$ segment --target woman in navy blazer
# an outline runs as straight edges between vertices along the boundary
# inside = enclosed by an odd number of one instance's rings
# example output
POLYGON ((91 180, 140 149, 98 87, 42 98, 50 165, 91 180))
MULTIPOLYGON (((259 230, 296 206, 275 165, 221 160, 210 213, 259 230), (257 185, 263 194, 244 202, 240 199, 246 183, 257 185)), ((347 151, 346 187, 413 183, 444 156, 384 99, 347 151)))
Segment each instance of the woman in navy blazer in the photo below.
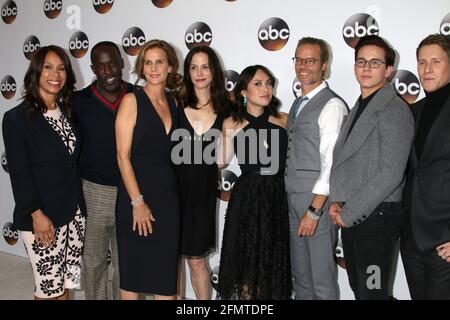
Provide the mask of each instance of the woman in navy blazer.
POLYGON ((62 48, 55 46, 46 46, 36 52, 31 61, 24 79, 23 103, 5 113, 3 120, 3 137, 10 170, 10 177, 15 201, 14 218, 14 226, 20 230, 33 269, 35 281, 35 299, 68 299, 68 288, 78 288, 80 280, 82 251, 84 236, 85 206, 77 164, 81 140, 71 119, 72 95, 74 88, 75 78, 69 58, 62 48))

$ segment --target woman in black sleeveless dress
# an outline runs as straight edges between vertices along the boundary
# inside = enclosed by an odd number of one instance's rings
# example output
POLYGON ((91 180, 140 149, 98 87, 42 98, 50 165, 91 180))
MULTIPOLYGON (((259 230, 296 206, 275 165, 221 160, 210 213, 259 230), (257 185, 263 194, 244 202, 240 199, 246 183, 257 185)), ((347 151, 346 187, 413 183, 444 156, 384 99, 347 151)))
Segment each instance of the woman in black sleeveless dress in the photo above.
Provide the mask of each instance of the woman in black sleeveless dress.
POLYGON ((119 260, 121 299, 138 299, 138 293, 153 293, 156 299, 174 299, 177 293, 177 283, 179 247, 179 229, 180 219, 179 196, 176 176, 171 161, 172 142, 170 137, 177 124, 177 113, 175 101, 165 87, 174 88, 177 84, 175 73, 178 68, 178 61, 172 47, 162 40, 153 40, 146 43, 141 49, 136 60, 136 72, 139 79, 146 79, 145 87, 124 96, 116 120, 116 129, 118 160, 122 181, 118 189, 117 212, 117 235, 119 260))
POLYGON ((235 87, 236 105, 231 117, 226 119, 223 126, 225 134, 224 141, 220 154, 227 164, 232 154, 236 154, 242 172, 232 191, 225 220, 219 273, 218 298, 225 299, 259 300, 264 299, 290 299, 292 290, 289 248, 289 227, 287 203, 283 177, 287 144, 287 134, 285 128, 287 124, 287 114, 277 112, 279 101, 272 93, 275 80, 268 69, 262 66, 256 65, 243 70, 235 87), (227 152, 230 148, 235 152, 227 152))
POLYGON ((209 46, 199 46, 192 49, 185 58, 183 82, 180 90, 179 127, 184 129, 179 137, 184 141, 177 146, 187 147, 186 154, 181 150, 177 169, 181 199, 182 217, 181 240, 181 255, 187 257, 191 280, 197 299, 204 300, 210 298, 210 278, 206 258, 216 247, 216 216, 218 169, 215 159, 215 152, 219 139, 225 110, 228 106, 224 83, 224 77, 220 63, 215 52, 209 46))

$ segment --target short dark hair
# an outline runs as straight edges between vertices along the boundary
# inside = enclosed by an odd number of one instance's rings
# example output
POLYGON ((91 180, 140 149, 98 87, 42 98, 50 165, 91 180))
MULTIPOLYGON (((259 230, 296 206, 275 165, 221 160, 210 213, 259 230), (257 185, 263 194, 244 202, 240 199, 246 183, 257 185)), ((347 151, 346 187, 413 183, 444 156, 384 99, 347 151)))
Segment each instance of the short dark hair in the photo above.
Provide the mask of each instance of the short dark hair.
MULTIPOLYGON (((275 89, 276 79, 267 67, 260 65, 247 66, 242 72, 241 72, 234 89, 235 102, 231 111, 231 114, 234 121, 241 123, 245 120, 244 116, 246 107, 243 101, 243 97, 241 93, 242 90, 247 90, 248 86, 250 82, 253 78, 258 70, 262 71, 268 76, 272 83, 272 85, 275 89)), ((273 94, 270 102, 267 107, 270 111, 270 114, 278 118, 280 115, 278 110, 281 104, 280 100, 273 94)))
POLYGON ((355 62, 358 57, 358 53, 359 51, 362 47, 371 45, 376 46, 384 50, 385 54, 384 61, 385 59, 386 66, 393 66, 395 62, 396 54, 392 47, 382 38, 376 35, 371 35, 363 37, 358 41, 358 42, 355 47, 355 62))
POLYGON ((320 49, 320 55, 321 63, 325 63, 324 62, 328 63, 330 59, 331 53, 330 47, 329 46, 326 41, 323 40, 318 38, 310 37, 304 37, 299 40, 297 44, 297 48, 302 45, 307 44, 319 45, 320 49))
POLYGON ((428 45, 437 45, 441 47, 447 55, 447 56, 450 62, 450 36, 448 35, 435 34, 431 34, 422 40, 416 50, 416 58, 418 58, 419 52, 422 47, 428 45))
POLYGON ((56 97, 61 111, 66 117, 70 118, 72 113, 73 93, 75 87, 76 79, 72 68, 70 59, 66 52, 61 47, 53 45, 40 47, 32 57, 28 68, 24 78, 23 94, 23 98, 27 105, 28 110, 32 113, 45 113, 48 108, 41 96, 40 93, 39 81, 42 73, 46 57, 49 52, 55 53, 61 60, 63 62, 66 73, 66 80, 65 84, 56 97))
POLYGON ((183 108, 188 107, 197 108, 198 99, 196 95, 190 74, 190 66, 194 55, 198 53, 203 53, 207 55, 212 77, 212 82, 210 88, 213 109, 216 114, 223 114, 229 103, 226 95, 223 71, 219 60, 215 51, 208 46, 196 46, 191 49, 184 60, 184 71, 183 82, 180 91, 181 104, 183 108))
POLYGON ((119 57, 121 57, 121 53, 119 48, 117 44, 113 42, 109 41, 102 41, 100 42, 99 42, 92 47, 90 54, 90 58, 91 64, 93 64, 93 60, 94 54, 97 49, 101 47, 109 47, 114 48, 117 52, 119 57))

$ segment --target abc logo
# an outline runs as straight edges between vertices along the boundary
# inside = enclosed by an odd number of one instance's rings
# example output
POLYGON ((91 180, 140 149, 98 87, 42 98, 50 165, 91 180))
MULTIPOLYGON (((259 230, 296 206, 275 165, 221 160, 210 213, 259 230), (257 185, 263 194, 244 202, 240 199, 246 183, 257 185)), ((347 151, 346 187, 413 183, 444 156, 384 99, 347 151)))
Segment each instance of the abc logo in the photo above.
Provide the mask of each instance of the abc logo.
POLYGON ((80 58, 84 56, 87 52, 89 47, 89 42, 88 38, 86 34, 80 31, 74 33, 71 37, 69 41, 69 50, 72 55, 76 58, 80 58))
POLYGON ((227 93, 228 97, 231 101, 235 101, 234 89, 239 76, 239 75, 236 71, 232 70, 225 70, 224 73, 224 77, 225 89, 227 93))
POLYGON ((209 26, 202 22, 195 22, 189 26, 185 34, 185 42, 186 46, 190 49, 196 46, 200 46, 204 45, 209 46, 212 40, 212 32, 209 26))
POLYGON ((344 257, 344 252, 341 238, 339 238, 336 245, 335 252, 335 259, 337 264, 344 269, 346 269, 346 263, 344 257))
MULTIPOLYGON (((448 13, 444 18, 441 23, 440 28, 440 32, 442 35, 446 35, 446 36, 450 35, 450 13, 448 13)), ((3 10, 2 12, 2 18, 3 16, 3 10)))
POLYGON ((114 0, 93 0, 93 4, 94 8, 98 13, 103 14, 107 13, 112 7, 114 3, 114 0))
POLYGON ((344 25, 342 33, 345 41, 350 47, 354 48, 358 42, 359 38, 369 35, 378 35, 379 31, 378 25, 375 19, 370 15, 363 13, 358 13, 348 18, 344 25))
POLYGON ((239 75, 236 71, 232 70, 225 70, 224 72, 224 76, 225 88, 227 92, 232 92, 234 89, 237 81, 239 77, 239 75))
POLYGON ((405 100, 410 104, 415 102, 420 92, 420 86, 418 78, 412 73, 406 70, 397 70, 391 79, 391 82, 394 86, 398 94, 405 100))
POLYGON ((1 11, 1 15, 3 20, 6 24, 10 24, 14 22, 16 18, 17 14, 17 6, 14 1, 10 0, 7 0, 3 5, 1 11))
POLYGON ((143 32, 140 28, 136 27, 130 27, 124 34, 122 40, 122 45, 125 51, 128 55, 133 56, 137 55, 141 47, 145 44, 146 40, 145 36, 143 32))
POLYGON ((40 42, 38 38, 36 36, 32 35, 25 39, 23 46, 23 52, 25 56, 30 61, 33 55, 37 50, 39 47, 40 49, 40 42))
POLYGON ((232 171, 226 170, 222 170, 220 179, 218 182, 219 199, 220 199, 224 201, 228 201, 230 197, 230 194, 238 178, 237 177, 232 171))
POLYGON ((219 266, 215 266, 211 271, 210 276, 210 281, 213 288, 213 289, 217 291, 218 287, 219 275, 219 266))
MULTIPOLYGON (((13 77, 9 75, 6 75, 1 81, 1 85, 0 83, 1 88, 1 92, 2 94, 5 99, 9 99, 13 98, 17 89, 17 86, 15 81, 13 77)), ((2 160, 2 165, 3 163, 3 158, 2 160)))
POLYGON ((258 39, 262 47, 270 51, 274 51, 282 49, 288 41, 290 35, 290 31, 288 26, 285 21, 279 18, 273 17, 272 18, 266 19, 261 25, 258 32, 258 39))
POLYGON ((164 8, 168 6, 172 3, 173 0, 152 0, 153 5, 159 8, 164 8))
POLYGON ((1 156, 1 163, 3 168, 6 173, 9 173, 8 163, 7 162, 6 154, 4 151, 1 156))
POLYGON ((62 0, 45 0, 44 5, 44 12, 48 19, 54 19, 59 16, 60 13, 62 9, 63 4, 62 0))
POLYGON ((3 235, 6 242, 10 245, 14 245, 17 243, 19 236, 19 232, 14 228, 12 223, 10 222, 8 222, 4 225, 3 230, 3 235))
POLYGON ((301 85, 298 79, 295 77, 292 83, 292 90, 295 97, 298 98, 301 94, 301 85))

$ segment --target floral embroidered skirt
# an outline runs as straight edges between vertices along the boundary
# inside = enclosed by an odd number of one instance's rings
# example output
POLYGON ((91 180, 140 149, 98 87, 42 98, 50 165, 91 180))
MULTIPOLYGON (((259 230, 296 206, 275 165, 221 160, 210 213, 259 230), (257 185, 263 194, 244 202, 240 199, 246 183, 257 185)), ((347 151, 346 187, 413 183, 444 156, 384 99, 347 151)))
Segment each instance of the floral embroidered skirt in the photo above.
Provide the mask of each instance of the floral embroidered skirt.
POLYGON ((85 228, 85 217, 82 216, 80 210, 78 209, 73 220, 66 225, 56 228, 55 233, 55 243, 51 246, 39 245, 35 240, 34 234, 30 231, 21 231, 22 238, 29 257, 34 275, 35 285, 35 296, 41 298, 53 298, 64 294, 65 289, 75 289, 80 287, 83 248, 85 228))

